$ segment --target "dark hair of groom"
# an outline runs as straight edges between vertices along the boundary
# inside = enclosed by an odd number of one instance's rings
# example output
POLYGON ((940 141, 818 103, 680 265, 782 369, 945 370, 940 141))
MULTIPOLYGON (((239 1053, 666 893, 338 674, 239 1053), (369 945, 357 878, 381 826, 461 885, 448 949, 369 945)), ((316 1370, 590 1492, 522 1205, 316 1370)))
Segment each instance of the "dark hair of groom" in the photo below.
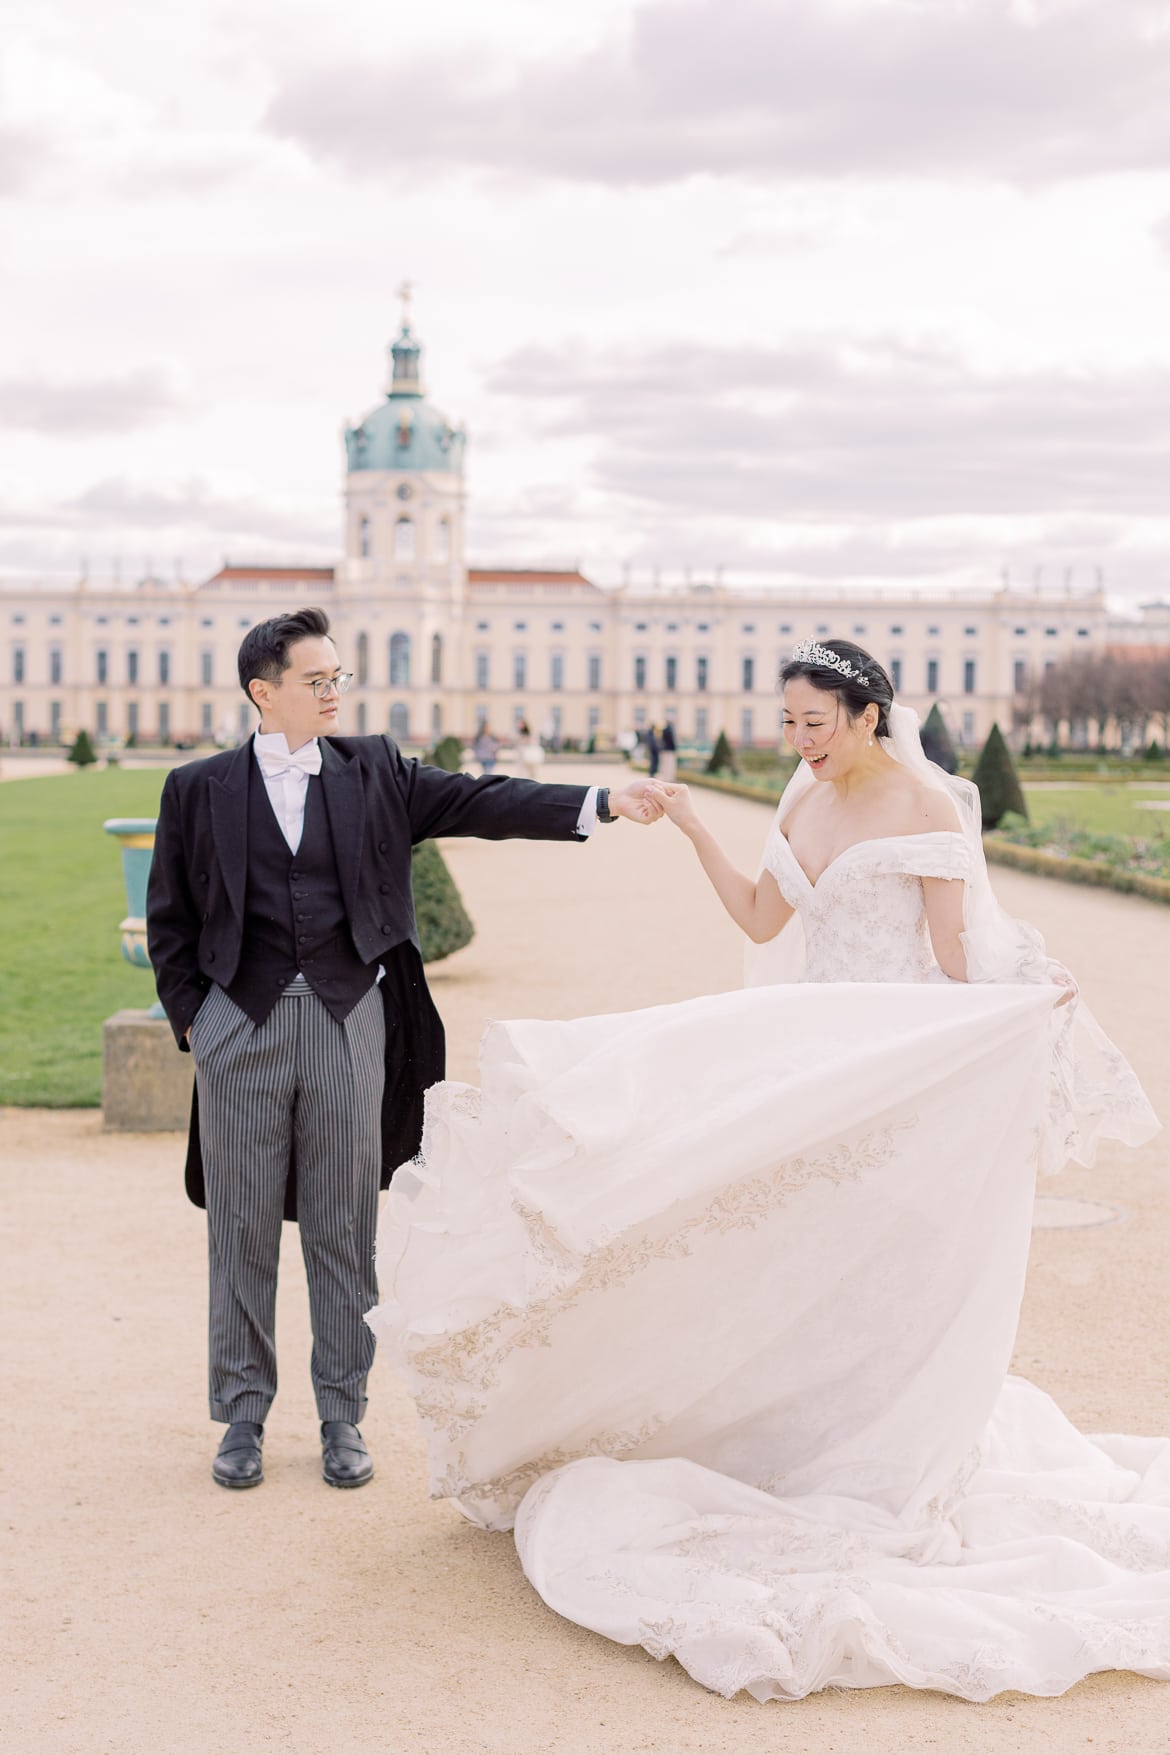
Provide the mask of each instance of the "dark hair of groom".
POLYGON ((308 638, 327 637, 330 631, 329 618, 323 609, 310 607, 276 617, 256 625, 244 637, 238 652, 238 670, 240 685, 251 702, 250 682, 257 678, 279 684, 283 672, 290 667, 289 649, 296 643, 308 638))

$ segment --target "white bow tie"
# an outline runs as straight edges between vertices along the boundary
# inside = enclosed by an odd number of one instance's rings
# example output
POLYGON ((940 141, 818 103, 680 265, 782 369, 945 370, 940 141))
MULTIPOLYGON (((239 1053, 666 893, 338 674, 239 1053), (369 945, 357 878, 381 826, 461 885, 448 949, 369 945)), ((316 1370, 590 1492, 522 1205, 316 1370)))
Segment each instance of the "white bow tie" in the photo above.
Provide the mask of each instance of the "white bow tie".
POLYGON ((283 754, 258 751, 258 758, 264 778, 276 778, 292 773, 303 773, 307 776, 319 774, 322 766, 322 757, 318 742, 314 740, 291 753, 283 754))

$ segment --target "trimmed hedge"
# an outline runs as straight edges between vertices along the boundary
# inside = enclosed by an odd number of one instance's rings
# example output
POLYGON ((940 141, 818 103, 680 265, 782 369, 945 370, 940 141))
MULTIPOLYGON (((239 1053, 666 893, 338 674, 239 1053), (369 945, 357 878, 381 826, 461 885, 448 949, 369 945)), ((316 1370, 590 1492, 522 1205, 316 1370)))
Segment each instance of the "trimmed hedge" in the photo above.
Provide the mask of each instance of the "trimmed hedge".
POLYGON ((1163 903, 1170 903, 1170 881, 1145 873, 1127 871, 1102 861, 1055 854, 1041 849, 1021 846, 995 834, 984 837, 984 849, 988 861, 1037 875, 1049 876, 1069 882, 1134 894, 1163 903))
POLYGON ((415 913, 424 963, 437 962, 470 943, 474 935, 474 927, 464 907, 461 896, 437 845, 432 841, 424 841, 412 850, 412 881, 415 913))

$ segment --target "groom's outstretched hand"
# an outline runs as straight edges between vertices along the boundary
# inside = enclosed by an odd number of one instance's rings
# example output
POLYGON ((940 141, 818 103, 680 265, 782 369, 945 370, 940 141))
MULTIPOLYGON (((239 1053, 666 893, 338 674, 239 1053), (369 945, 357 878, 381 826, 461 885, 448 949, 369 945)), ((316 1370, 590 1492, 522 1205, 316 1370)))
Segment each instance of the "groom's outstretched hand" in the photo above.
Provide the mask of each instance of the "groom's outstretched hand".
POLYGON ((610 790, 609 809, 613 816, 619 816, 636 823, 647 824, 658 821, 663 815, 661 804, 652 795, 649 789, 652 783, 648 780, 637 780, 618 790, 610 790))

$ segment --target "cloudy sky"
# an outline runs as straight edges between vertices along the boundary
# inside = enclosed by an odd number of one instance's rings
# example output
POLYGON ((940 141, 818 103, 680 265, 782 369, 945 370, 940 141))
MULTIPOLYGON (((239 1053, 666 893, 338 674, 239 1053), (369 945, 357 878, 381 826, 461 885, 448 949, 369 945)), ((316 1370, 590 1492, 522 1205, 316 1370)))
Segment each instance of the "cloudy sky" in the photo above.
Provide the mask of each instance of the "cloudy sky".
POLYGON ((1170 0, 492 0, 345 0, 193 0, 181 9, 130 0, 38 0, 7 33, 0 126, 0 210, 5 264, 0 342, 0 572, 27 580, 75 573, 208 572, 222 559, 330 561, 340 545, 341 428, 380 397, 402 278, 412 279, 428 389, 468 429, 472 562, 582 564, 602 581, 725 569, 726 578, 833 583, 1091 581, 1099 568, 1117 597, 1170 596, 1170 0))

